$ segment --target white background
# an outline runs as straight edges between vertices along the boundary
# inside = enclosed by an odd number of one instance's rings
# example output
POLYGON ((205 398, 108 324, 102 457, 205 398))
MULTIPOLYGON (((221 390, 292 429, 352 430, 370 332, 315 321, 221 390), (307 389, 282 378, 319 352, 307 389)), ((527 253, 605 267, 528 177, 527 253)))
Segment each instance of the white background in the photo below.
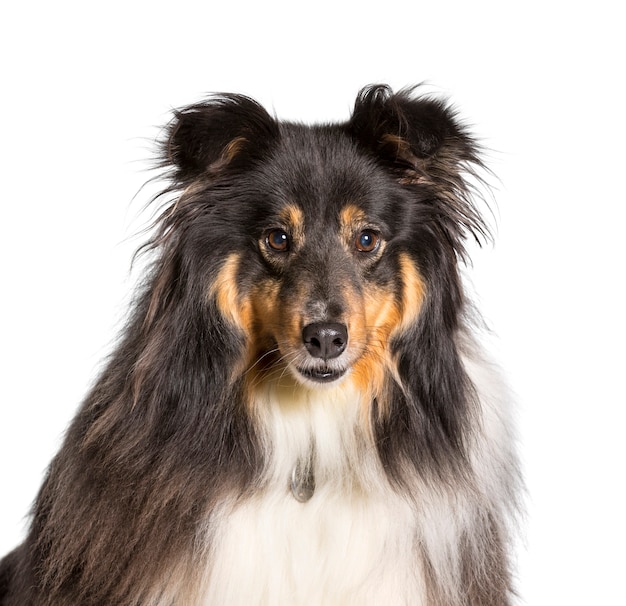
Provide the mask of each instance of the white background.
POLYGON ((500 210, 496 245, 476 253, 472 275, 483 311, 500 337, 501 355, 519 399, 521 449, 529 491, 527 523, 520 552, 519 587, 527 605, 626 604, 621 578, 625 564, 624 429, 626 398, 624 394, 624 150, 624 20, 617 2, 446 2, 395 2, 235 3, 141 2, 82 3, 26 1, 3 9, 1 32, 0 152, 2 181, 0 256, 0 554, 10 549, 22 537, 25 515, 62 434, 115 337, 135 276, 130 271, 131 254, 143 239, 135 236, 150 218, 142 209, 152 190, 140 192, 159 126, 167 122, 171 108, 193 102, 209 91, 241 91, 258 99, 280 117, 305 121, 346 120, 358 88, 376 81, 399 87, 428 80, 434 90, 450 97, 491 151, 487 161, 500 180, 494 193, 500 210))

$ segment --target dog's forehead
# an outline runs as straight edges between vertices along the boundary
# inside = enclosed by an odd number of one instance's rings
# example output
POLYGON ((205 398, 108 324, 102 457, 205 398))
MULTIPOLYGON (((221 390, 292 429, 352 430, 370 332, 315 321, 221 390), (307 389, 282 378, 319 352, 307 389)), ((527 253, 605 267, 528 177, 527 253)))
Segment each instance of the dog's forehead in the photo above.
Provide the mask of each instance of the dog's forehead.
POLYGON ((359 150, 347 136, 331 128, 295 127, 288 131, 277 148, 268 167, 269 185, 272 189, 275 202, 274 210, 280 220, 288 224, 311 228, 314 224, 334 222, 338 225, 364 221, 366 216, 381 210, 380 200, 385 197, 390 181, 382 169, 370 158, 359 150))

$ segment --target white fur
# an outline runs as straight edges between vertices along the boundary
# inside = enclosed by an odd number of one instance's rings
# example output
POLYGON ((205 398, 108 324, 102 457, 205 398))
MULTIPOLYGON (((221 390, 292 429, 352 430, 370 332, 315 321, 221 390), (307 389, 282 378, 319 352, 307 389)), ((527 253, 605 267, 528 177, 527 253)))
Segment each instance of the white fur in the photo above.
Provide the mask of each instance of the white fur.
MULTIPOLYGON (((201 604, 247 605, 332 606, 404 605, 419 606, 426 605, 423 553, 427 554, 440 586, 450 594, 449 605, 463 604, 457 591, 459 578, 458 552, 460 536, 475 522, 476 497, 461 490, 429 486, 415 480, 415 491, 410 497, 393 490, 382 468, 368 428, 367 409, 347 378, 337 387, 310 390, 284 377, 279 384, 269 384, 256 403, 259 418, 264 427, 269 456, 263 487, 247 500, 226 502, 212 516, 208 526, 211 564, 201 604), (290 479, 294 466, 312 453, 317 489, 309 502, 299 503, 290 492, 290 479)), ((476 424, 480 426, 473 455, 480 491, 490 491, 494 499, 502 498, 503 485, 498 469, 508 459, 507 430, 497 409, 499 397, 479 391, 486 398, 476 424)), ((487 365, 468 360, 467 367, 475 379, 491 382, 487 365)))

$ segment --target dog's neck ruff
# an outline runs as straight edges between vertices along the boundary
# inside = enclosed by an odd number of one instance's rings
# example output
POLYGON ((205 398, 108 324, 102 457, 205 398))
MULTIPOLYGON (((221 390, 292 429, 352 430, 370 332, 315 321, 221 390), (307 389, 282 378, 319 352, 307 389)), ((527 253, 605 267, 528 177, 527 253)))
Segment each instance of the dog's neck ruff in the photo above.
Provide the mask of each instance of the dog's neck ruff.
POLYGON ((320 492, 349 493, 372 489, 384 477, 370 431, 368 395, 362 394, 348 376, 337 385, 317 389, 304 387, 284 375, 279 382, 270 382, 256 392, 255 411, 265 443, 266 460, 262 483, 269 491, 278 490, 301 503, 306 503, 320 492))
POLYGON ((255 492, 243 499, 236 493, 213 514, 209 526, 211 549, 214 554, 201 604, 273 604, 343 606, 385 604, 425 606, 420 563, 415 561, 417 525, 410 501, 391 487, 376 450, 369 423, 369 394, 363 394, 348 377, 336 385, 310 390, 283 375, 280 381, 257 386, 251 403, 265 452, 265 464, 255 492))

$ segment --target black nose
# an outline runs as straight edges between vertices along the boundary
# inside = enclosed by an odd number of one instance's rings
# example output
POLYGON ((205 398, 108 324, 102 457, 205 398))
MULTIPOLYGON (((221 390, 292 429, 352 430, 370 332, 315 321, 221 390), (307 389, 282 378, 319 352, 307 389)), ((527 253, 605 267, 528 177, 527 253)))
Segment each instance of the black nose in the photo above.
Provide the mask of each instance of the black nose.
POLYGON ((311 356, 315 358, 321 358, 325 360, 338 357, 346 349, 348 338, 347 326, 339 323, 327 323, 321 322, 310 324, 304 327, 302 333, 302 338, 305 346, 311 356))

